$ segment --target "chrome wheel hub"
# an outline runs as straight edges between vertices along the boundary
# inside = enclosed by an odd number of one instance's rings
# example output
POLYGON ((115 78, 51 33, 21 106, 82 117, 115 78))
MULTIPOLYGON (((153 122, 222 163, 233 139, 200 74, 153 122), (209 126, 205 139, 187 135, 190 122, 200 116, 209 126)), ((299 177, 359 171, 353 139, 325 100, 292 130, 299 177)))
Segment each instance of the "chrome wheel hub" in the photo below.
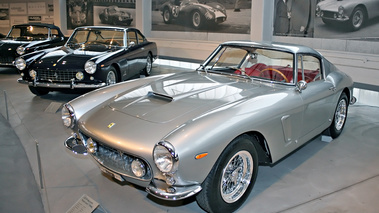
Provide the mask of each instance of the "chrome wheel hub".
POLYGON ((338 105, 335 115, 335 126, 337 131, 341 130, 344 124, 346 119, 347 109, 347 104, 345 100, 346 99, 341 99, 338 105))
POLYGON ((232 203, 238 201, 243 195, 249 186, 253 171, 253 159, 251 155, 248 151, 243 150, 236 153, 229 161, 223 171, 220 188, 221 194, 223 200, 228 203, 232 203))

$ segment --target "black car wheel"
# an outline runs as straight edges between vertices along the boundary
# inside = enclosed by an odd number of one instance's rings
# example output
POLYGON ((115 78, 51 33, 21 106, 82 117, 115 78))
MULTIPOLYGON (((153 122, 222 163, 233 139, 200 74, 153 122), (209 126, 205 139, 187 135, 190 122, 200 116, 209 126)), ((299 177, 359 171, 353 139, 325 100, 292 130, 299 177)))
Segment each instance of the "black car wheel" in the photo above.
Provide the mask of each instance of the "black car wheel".
POLYGON ((203 16, 200 11, 196 10, 193 12, 192 13, 191 17, 192 22, 192 26, 196 29, 199 29, 203 27, 204 23, 203 23, 205 20, 203 16))
POLYGON ((117 82, 117 73, 115 68, 113 67, 111 67, 107 74, 106 79, 106 85, 110 85, 118 83, 117 82))
POLYGON ((355 8, 351 15, 349 23, 350 23, 350 26, 353 31, 359 30, 363 25, 365 22, 366 18, 366 14, 365 10, 361 7, 356 7, 358 8, 355 8))
POLYGON ((143 71, 143 74, 146 76, 150 76, 152 69, 152 63, 153 63, 151 54, 148 54, 146 60, 146 66, 143 71))
POLYGON ((168 24, 171 23, 172 19, 170 10, 168 10, 170 9, 166 7, 163 11, 163 19, 164 23, 168 24))
POLYGON ((49 90, 45 88, 41 88, 37 87, 29 86, 29 89, 34 95, 39 96, 45 95, 49 93, 49 90))
POLYGON ((241 206, 248 196, 254 185, 258 171, 258 155, 253 143, 257 142, 255 138, 247 135, 241 135, 231 142, 222 153, 205 180, 202 185, 202 191, 200 191, 196 198, 199 206, 208 212, 233 212, 241 206))
POLYGON ((347 116, 348 106, 348 99, 345 93, 342 93, 338 101, 337 106, 335 111, 334 116, 332 123, 329 128, 329 133, 332 138, 337 138, 341 133, 345 125, 347 116))

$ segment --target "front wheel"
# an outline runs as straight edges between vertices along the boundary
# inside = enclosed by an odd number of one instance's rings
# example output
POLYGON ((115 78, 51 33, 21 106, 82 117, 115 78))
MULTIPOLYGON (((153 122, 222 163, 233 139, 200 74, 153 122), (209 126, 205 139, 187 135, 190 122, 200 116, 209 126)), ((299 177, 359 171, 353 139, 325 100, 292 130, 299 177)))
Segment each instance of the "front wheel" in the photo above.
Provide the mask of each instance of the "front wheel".
POLYGON ((29 86, 29 89, 34 95, 39 96, 45 95, 49 93, 49 90, 45 88, 41 88, 37 87, 29 86))
POLYGON ((196 10, 192 13, 192 20, 191 18, 192 22, 192 26, 196 29, 199 29, 203 27, 205 23, 203 22, 205 22, 205 18, 203 16, 200 11, 196 10))
POLYGON ((170 10, 167 8, 165 8, 163 12, 163 19, 164 23, 168 24, 171 23, 172 19, 170 10))
POLYGON ((115 68, 113 67, 111 67, 107 74, 106 78, 106 82, 105 80, 107 86, 109 85, 116 84, 117 82, 117 73, 115 68))
POLYGON ((241 206, 248 196, 253 187, 258 171, 258 158, 256 150, 253 143, 258 141, 254 138, 247 135, 241 135, 231 142, 222 153, 205 180, 202 185, 202 189, 196 197, 197 202, 201 208, 208 212, 233 212, 241 206))
POLYGON ((342 93, 338 101, 337 106, 335 111, 334 116, 332 123, 328 129, 331 137, 333 138, 337 138, 341 133, 345 125, 347 116, 348 106, 348 99, 346 94, 344 93, 342 93))
POLYGON ((365 23, 366 15, 365 11, 360 7, 356 7, 358 8, 355 8, 350 18, 350 26, 353 31, 359 30, 363 25, 365 23))

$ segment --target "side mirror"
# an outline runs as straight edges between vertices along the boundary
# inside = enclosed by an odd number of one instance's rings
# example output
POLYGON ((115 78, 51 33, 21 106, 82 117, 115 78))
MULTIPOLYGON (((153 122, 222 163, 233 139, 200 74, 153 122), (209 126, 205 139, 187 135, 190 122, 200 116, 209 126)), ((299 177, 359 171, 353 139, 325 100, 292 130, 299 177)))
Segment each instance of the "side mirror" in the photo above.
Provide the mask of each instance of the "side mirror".
POLYGON ((307 82, 303 80, 299 80, 301 81, 297 82, 296 86, 296 90, 300 93, 307 88, 307 82))
POLYGON ((135 42, 133 41, 129 42, 129 43, 128 47, 132 47, 135 46, 135 42))

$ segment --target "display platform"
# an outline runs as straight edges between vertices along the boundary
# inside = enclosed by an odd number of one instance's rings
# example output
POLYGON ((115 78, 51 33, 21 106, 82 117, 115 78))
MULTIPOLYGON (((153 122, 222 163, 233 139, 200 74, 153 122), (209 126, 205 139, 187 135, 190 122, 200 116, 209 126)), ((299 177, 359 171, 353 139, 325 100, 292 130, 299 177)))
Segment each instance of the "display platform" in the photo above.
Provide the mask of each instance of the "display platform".
MULTIPOLYGON (((74 155, 64 148, 63 141, 69 136, 61 122, 60 105, 80 95, 67 93, 53 92, 41 97, 34 96, 26 86, 16 83, 19 76, 16 70, 0 67, 0 111, 4 122, 0 122, 0 132, 7 135, 14 131, 14 137, 2 137, 2 142, 7 139, 8 143, 0 144, 2 152, 12 144, 12 140, 18 140, 22 143, 16 149, 24 149, 30 164, 32 173, 25 176, 38 187, 17 187, 23 184, 20 171, 25 169, 19 166, 22 153, 11 155, 0 154, 0 162, 12 162, 15 173, 0 172, 0 188, 8 187, 7 191, 1 190, 0 197, 0 212, 21 212, 11 210, 24 206, 28 212, 42 212, 24 204, 24 199, 37 203, 42 201, 45 212, 58 213, 67 211, 85 195, 96 201, 99 205, 95 212, 107 212, 111 213, 126 212, 152 212, 156 213, 171 212, 202 212, 194 198, 173 202, 159 200, 147 194, 143 189, 127 183, 122 184, 101 173, 94 162, 88 157, 74 155), (41 200, 37 199, 40 194, 41 200)), ((347 123, 341 137, 326 143, 321 136, 315 138, 300 149, 272 167, 261 166, 253 191, 238 212, 356 212, 377 212, 379 192, 379 107, 358 98, 358 102, 349 108, 347 123)), ((178 67, 154 64, 153 75, 181 71, 178 67)), ((366 97, 378 105, 378 92, 366 97)), ((27 164, 26 160, 21 164, 27 164)))

